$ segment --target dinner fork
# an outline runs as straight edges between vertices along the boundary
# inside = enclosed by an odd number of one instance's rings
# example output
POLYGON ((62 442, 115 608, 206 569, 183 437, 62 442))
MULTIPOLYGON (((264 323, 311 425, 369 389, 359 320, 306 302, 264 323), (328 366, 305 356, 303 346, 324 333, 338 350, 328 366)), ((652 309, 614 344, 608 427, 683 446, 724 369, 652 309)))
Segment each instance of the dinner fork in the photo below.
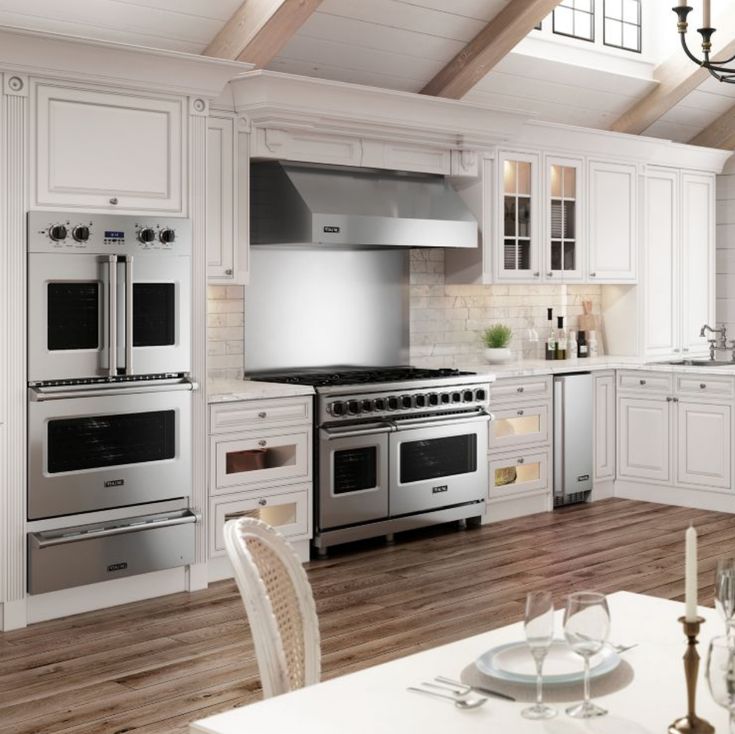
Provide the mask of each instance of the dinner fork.
POLYGON ((450 701, 454 703, 455 707, 467 710, 477 708, 486 702, 488 698, 479 696, 473 697, 458 697, 449 693, 442 693, 419 687, 410 686, 406 689, 411 692, 418 693, 437 698, 450 701))

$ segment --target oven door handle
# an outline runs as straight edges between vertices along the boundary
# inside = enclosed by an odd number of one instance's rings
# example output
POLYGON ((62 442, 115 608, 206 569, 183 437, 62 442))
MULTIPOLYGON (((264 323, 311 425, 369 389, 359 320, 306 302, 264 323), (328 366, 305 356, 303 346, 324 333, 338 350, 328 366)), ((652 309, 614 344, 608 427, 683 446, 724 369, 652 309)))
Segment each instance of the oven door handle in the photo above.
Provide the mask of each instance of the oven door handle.
POLYGON ((117 265, 118 259, 117 255, 108 255, 108 264, 108 362, 108 373, 111 378, 117 375, 117 327, 118 323, 117 302, 117 265))
POLYGON ((127 255, 125 263, 126 268, 125 273, 125 366, 124 373, 131 376, 134 372, 133 367, 133 255, 127 255))
POLYGON ((321 437, 329 440, 341 438, 350 438, 390 432, 397 430, 394 424, 385 422, 386 423, 369 424, 364 427, 330 428, 321 428, 320 433, 321 437))
POLYGON ((485 423, 494 420, 494 415, 484 411, 481 413, 474 413, 463 416, 459 415, 449 418, 445 416, 411 419, 396 420, 396 430, 399 432, 405 430, 409 430, 424 427, 435 427, 456 426, 469 423, 485 423))
POLYGON ((107 528, 102 528, 97 530, 72 532, 68 534, 45 538, 43 533, 31 534, 33 545, 37 548, 45 548, 79 541, 125 534, 146 530, 200 522, 201 518, 196 514, 188 512, 176 517, 170 517, 157 520, 144 520, 107 528))
POLYGON ((172 384, 146 384, 138 386, 123 387, 98 388, 78 390, 66 390, 62 388, 34 387, 29 388, 30 401, 35 402, 42 402, 52 400, 76 399, 81 398, 115 396, 176 391, 196 391, 199 387, 198 383, 189 381, 172 384))

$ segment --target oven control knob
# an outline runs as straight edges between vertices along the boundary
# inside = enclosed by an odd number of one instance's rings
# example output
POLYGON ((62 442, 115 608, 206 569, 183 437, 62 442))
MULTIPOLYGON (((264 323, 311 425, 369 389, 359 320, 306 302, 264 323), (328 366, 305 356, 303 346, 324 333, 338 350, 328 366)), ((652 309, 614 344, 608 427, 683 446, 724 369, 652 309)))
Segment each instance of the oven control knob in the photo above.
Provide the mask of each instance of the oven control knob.
POLYGON ((398 398, 396 397, 389 397, 387 401, 387 404, 388 410, 396 410, 398 407, 398 398))
POLYGON ((139 230, 138 234, 138 238, 140 242, 144 243, 148 243, 153 242, 156 238, 156 233, 154 229, 149 227, 146 227, 139 230))
POLYGON ((480 401, 484 401, 486 397, 486 393, 484 389, 479 389, 475 391, 475 400, 480 401))
POLYGON ((412 397, 409 395, 403 395, 401 398, 401 407, 405 409, 410 409, 412 406, 412 397))
POLYGON ((334 416, 341 416, 345 414, 345 406, 344 402, 340 401, 336 401, 330 405, 330 413, 334 416))
POLYGON ((422 394, 416 394, 414 397, 414 403, 417 408, 422 408, 426 406, 426 395, 422 394))
POLYGON ((172 229, 166 228, 159 231, 159 239, 162 243, 167 244, 173 243, 175 240, 175 231, 172 229))
POLYGON ((72 228, 72 236, 76 242, 85 242, 89 240, 90 234, 90 230, 88 226, 79 225, 72 228))
POLYGON ((375 406, 373 400, 366 399, 361 402, 361 408, 363 412, 372 412, 375 406))
POLYGON ((67 228, 63 225, 55 225, 50 227, 49 232, 49 237, 54 241, 60 241, 66 239, 67 235, 67 228))
POLYGON ((347 408, 349 413, 354 415, 360 413, 360 406, 358 401, 354 400, 350 400, 347 404, 347 408))
POLYGON ((470 390, 466 390, 463 394, 463 401, 467 403, 474 401, 473 400, 473 392, 470 390))
POLYGON ((460 403, 462 400, 462 396, 460 392, 453 392, 451 396, 451 399, 452 403, 460 403))
POLYGON ((444 404, 449 404, 451 399, 449 393, 442 393, 440 396, 441 403, 444 404))
POLYGON ((437 406, 439 402, 439 397, 437 393, 430 393, 428 396, 428 401, 430 406, 437 406))

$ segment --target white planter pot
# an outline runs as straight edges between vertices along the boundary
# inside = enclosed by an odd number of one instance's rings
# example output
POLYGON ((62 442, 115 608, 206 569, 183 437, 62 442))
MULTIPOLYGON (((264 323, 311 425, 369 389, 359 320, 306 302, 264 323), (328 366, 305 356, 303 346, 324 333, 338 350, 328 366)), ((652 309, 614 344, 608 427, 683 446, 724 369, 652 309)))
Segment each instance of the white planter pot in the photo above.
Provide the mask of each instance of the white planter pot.
POLYGON ((484 354, 488 363, 502 363, 512 360, 512 353, 510 349, 506 347, 507 348, 486 348, 484 354))

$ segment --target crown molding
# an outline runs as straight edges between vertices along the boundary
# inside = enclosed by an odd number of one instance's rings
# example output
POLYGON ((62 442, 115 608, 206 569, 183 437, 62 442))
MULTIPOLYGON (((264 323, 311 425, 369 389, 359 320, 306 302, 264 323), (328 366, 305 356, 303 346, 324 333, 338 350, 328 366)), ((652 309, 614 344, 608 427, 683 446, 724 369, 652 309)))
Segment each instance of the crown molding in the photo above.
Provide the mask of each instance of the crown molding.
POLYGON ((218 96, 232 77, 253 68, 251 64, 173 51, 151 49, 128 44, 100 41, 60 34, 4 26, 0 26, 0 68, 11 73, 57 78, 65 78, 105 85, 125 86, 126 88, 211 98, 218 96))

